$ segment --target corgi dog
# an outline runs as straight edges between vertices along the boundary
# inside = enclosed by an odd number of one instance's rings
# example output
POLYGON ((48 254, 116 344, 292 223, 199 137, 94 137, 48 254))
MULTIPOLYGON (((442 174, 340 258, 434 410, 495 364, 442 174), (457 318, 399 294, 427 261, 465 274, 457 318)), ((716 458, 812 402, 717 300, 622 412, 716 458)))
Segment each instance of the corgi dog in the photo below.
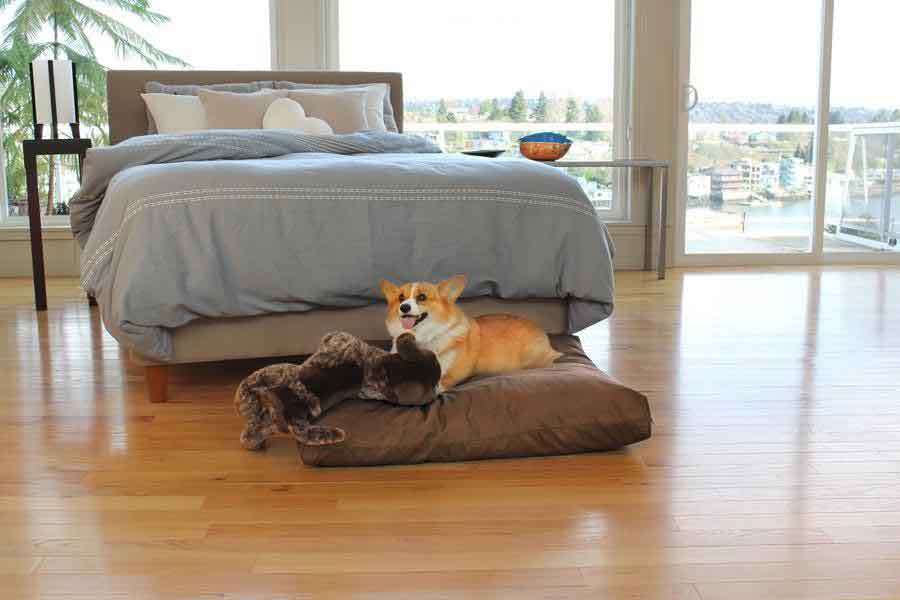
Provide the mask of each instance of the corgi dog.
POLYGON ((388 304, 386 326, 393 340, 404 333, 413 333, 419 345, 435 353, 441 366, 441 378, 436 390, 440 392, 450 388, 474 375, 502 373, 522 369, 547 367, 562 355, 552 348, 547 335, 538 325, 527 319, 507 314, 486 315, 475 318, 468 317, 456 303, 466 284, 465 275, 458 275, 437 284, 422 282, 406 283, 399 286, 383 279, 381 283, 381 290, 388 304))

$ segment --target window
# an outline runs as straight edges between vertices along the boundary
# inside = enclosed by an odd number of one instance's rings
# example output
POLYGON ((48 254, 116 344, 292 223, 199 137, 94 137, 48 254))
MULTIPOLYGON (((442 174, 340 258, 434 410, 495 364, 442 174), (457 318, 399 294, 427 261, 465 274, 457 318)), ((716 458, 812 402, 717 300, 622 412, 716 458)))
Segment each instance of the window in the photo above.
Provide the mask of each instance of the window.
MULTIPOLYGON (((167 22, 142 18, 138 15, 117 7, 125 4, 99 2, 91 7, 138 33, 149 45, 141 49, 148 61, 132 52, 123 53, 109 37, 82 23, 89 33, 97 63, 108 69, 176 69, 181 68, 234 70, 271 68, 269 0, 245 0, 225 2, 221 0, 152 0, 150 10, 168 18, 167 22)), ((19 77, 0 79, 0 91, 3 104, 0 108, 0 140, 0 225, 24 225, 27 216, 25 196, 24 171, 20 149, 21 139, 32 136, 26 61, 19 77), (19 93, 4 93, 11 88, 19 93)), ((39 165, 39 186, 45 223, 51 225, 67 225, 68 200, 78 188, 74 158, 50 161, 44 158, 39 165)), ((79 95, 84 135, 91 135, 96 146, 105 143, 106 118, 105 103, 105 84, 90 85, 80 80, 79 95)), ((38 27, 32 43, 43 43, 53 40, 52 18, 48 18, 38 27)), ((68 49, 83 55, 87 53, 79 41, 68 39, 63 33, 60 38, 59 56, 64 57, 68 49)), ((0 22, 9 23, 23 0, 12 0, 5 10, 0 11, 0 22)), ((15 58, 11 38, 0 41, 0 53, 4 59, 15 58)), ((61 0, 57 4, 62 12, 72 0, 61 0)), ((60 135, 68 135, 68 127, 62 126, 60 135)), ((0 78, 8 76, 0 71, 0 78)))
POLYGON ((681 212, 683 237, 679 264, 700 265, 778 262, 867 261, 875 253, 900 256, 900 80, 892 76, 890 66, 896 53, 893 38, 900 15, 900 3, 879 0, 758 0, 752 3, 692 0, 683 5, 690 13, 690 85, 700 98, 689 110, 685 137, 681 141, 687 159, 681 212), (771 254, 794 254, 790 260, 769 260, 771 254), (779 43, 762 43, 760 35, 779 43), (747 260, 735 256, 758 255, 747 260))
MULTIPOLYGON (((626 156, 630 47, 629 0, 603 0, 549 4, 541 0, 519 0, 515 3, 456 0, 452 3, 416 0, 392 1, 390 11, 372 0, 339 0, 337 22, 339 63, 342 70, 399 71, 404 76, 405 130, 429 137, 448 151, 503 148, 517 153, 517 140, 527 133, 557 130, 576 140, 566 160, 603 160, 626 156)), ((623 177, 613 170, 573 169, 604 220, 625 220, 629 217, 623 177)))
POLYGON ((715 0, 691 0, 691 82, 698 91, 700 102, 689 114, 686 222, 686 252, 691 253, 792 253, 808 251, 812 238, 813 140, 818 67, 819 14, 820 0, 763 0, 759 3, 738 3, 715 0), (792 48, 788 53, 782 45, 760 43, 760 30, 772 39, 791 40, 792 48))
POLYGON ((896 54, 895 31, 900 18, 900 5, 870 0, 835 0, 829 125, 825 231, 827 236, 825 252, 897 251, 900 234, 900 79, 877 65, 884 61, 892 62, 896 54))

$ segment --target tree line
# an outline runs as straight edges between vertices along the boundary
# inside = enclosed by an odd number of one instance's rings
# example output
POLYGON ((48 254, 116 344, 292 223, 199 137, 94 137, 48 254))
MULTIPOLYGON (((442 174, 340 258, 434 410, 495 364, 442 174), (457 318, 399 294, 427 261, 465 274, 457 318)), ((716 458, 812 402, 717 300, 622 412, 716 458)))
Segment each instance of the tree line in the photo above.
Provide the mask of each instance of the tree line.
MULTIPOLYGON (((777 124, 810 124, 814 123, 814 119, 810 112, 800 109, 793 109, 780 115, 777 120, 777 124)), ((870 116, 871 122, 896 122, 900 121, 900 108, 896 109, 879 109, 870 116)), ((829 112, 829 124, 845 124, 847 121, 842 110, 836 109, 829 112)))
MULTIPOLYGON (((523 90, 518 90, 507 103, 497 98, 491 98, 480 101, 477 113, 491 121, 526 122, 582 122, 593 123, 602 122, 605 117, 597 104, 585 101, 579 102, 574 96, 563 99, 550 99, 542 90, 536 100, 530 102, 526 98, 523 90)), ((453 123, 458 121, 456 114, 450 110, 446 99, 440 98, 435 111, 435 120, 440 123, 453 123)))

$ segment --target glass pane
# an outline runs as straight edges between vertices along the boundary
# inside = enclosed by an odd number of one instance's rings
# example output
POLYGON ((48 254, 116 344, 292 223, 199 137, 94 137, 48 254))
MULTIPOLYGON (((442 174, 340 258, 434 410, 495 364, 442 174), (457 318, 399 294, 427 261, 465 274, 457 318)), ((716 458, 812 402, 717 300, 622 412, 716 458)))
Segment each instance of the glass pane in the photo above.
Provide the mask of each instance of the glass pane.
MULTIPOLYGON (((429 137, 449 152, 483 149, 501 149, 518 156, 517 139, 530 132, 547 131, 561 132, 576 140, 565 160, 608 160, 614 156, 614 92, 616 80, 616 0, 601 0, 577 3, 577 19, 570 10, 548 10, 544 0, 520 0, 514 3, 456 0, 449 9, 447 3, 416 0, 395 0, 387 11, 383 4, 369 0, 341 0, 339 5, 340 65, 343 70, 384 70, 404 73, 405 130, 429 137)), ((600 210, 612 210, 615 175, 596 168, 575 172, 600 210)))
POLYGON ((817 94, 820 0, 759 0, 752 2, 724 2, 720 0, 693 0, 691 31, 691 83, 698 89, 700 102, 689 114, 689 144, 686 210, 686 253, 795 253, 810 251, 814 170, 812 144, 817 94))
POLYGON ((888 69, 876 65, 890 65, 896 60, 895 34, 900 18, 900 4, 881 0, 836 0, 832 58, 831 115, 830 113, 825 248, 826 252, 858 252, 897 251, 900 234, 900 80, 888 69))
MULTIPOLYGON (((269 0, 154 0, 148 8, 140 2, 101 2, 91 7, 93 16, 85 21, 61 27, 59 56, 76 56, 80 73, 78 94, 81 111, 82 135, 91 137, 95 145, 105 144, 107 126, 105 78, 101 69, 268 69, 271 63, 269 36, 269 0), (133 39, 114 41, 109 31, 128 37, 121 26, 129 28, 146 41, 146 45, 133 39), (69 34, 70 30, 87 31, 92 48, 87 49, 69 34), (103 29, 93 24, 108 18, 119 25, 103 29), (95 54, 94 65, 86 64, 84 56, 91 51, 95 54)), ((5 57, 12 65, 0 75, 0 85, 5 102, 0 109, 0 129, 3 175, 0 182, 7 194, 0 193, 0 223, 22 225, 27 212, 25 197, 25 173, 21 153, 21 139, 33 137, 27 60, 23 63, 20 55, 10 51, 5 57)), ((41 197, 41 212, 49 223, 65 224, 69 200, 78 185, 74 159, 68 157, 60 160, 39 162, 38 185, 41 197)), ((35 47, 46 46, 53 40, 52 18, 41 12, 42 21, 33 23, 34 33, 27 42, 35 47)), ((0 11, 0 22, 10 23, 24 0, 15 0, 0 11)), ((65 15, 68 3, 48 4, 50 13, 57 7, 65 15)), ((62 126, 59 134, 64 137, 71 135, 68 126, 62 126)), ((48 49, 42 58, 54 58, 48 49)))
MULTIPOLYGON (((151 9, 169 18, 168 22, 161 24, 146 23, 126 13, 121 14, 122 20, 151 42, 157 48, 184 61, 189 65, 183 68, 214 70, 267 70, 271 68, 269 0, 153 0, 151 9)), ((125 68, 132 69, 149 68, 145 62, 135 57, 121 57, 108 39, 101 38, 102 43, 98 44, 98 52, 110 68, 125 68)), ((174 64, 160 64, 158 68, 165 69, 181 68, 174 64)))
MULTIPOLYGON (((91 7, 92 13, 81 22, 67 22, 60 25, 58 57, 74 57, 79 64, 79 99, 83 136, 91 136, 95 145, 106 143, 107 115, 105 105, 106 94, 104 68, 117 69, 268 69, 271 61, 269 15, 269 0, 153 0, 149 8, 140 2, 99 2, 91 7), (89 48, 68 33, 84 29, 90 41, 89 48), (118 26, 100 28, 94 23, 107 19, 114 21, 118 26), (130 28, 147 43, 136 41, 119 26, 130 28), (112 39, 112 34, 121 34, 118 43, 112 39)), ((23 24, 31 33, 22 52, 13 52, 11 38, 0 39, 8 66, 0 75, 0 90, 4 91, 0 108, 0 136, 2 143, 0 162, 3 172, 0 182, 6 193, 0 192, 0 223, 22 225, 27 214, 24 167, 21 152, 21 140, 32 137, 32 131, 27 57, 44 47, 42 58, 54 58, 49 44, 53 39, 52 16, 56 10, 63 21, 70 14, 67 2, 47 3, 47 10, 39 13, 39 19, 23 24)), ((40 161, 38 168, 42 213, 50 224, 66 224, 67 201, 77 185, 77 174, 71 157, 59 161, 40 161)), ((26 0, 12 0, 0 13, 0 22, 9 23, 17 18, 18 10, 26 0)), ((62 126, 59 134, 64 137, 71 135, 68 126, 62 126)))

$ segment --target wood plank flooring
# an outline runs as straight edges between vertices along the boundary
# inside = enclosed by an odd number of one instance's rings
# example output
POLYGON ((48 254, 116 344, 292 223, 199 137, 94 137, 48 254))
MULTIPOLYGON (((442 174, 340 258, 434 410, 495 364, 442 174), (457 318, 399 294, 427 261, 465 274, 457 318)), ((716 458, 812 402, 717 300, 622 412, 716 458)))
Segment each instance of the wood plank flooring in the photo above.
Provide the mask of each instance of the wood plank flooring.
POLYGON ((243 451, 236 442, 241 422, 230 406, 233 388, 257 363, 229 363, 174 369, 169 404, 151 405, 143 399, 142 369, 129 365, 71 279, 49 281, 50 312, 35 314, 29 280, 0 280, 0 444, 0 598, 110 598, 674 598, 687 600, 900 598, 900 269, 831 268, 675 271, 663 283, 644 273, 619 273, 616 315, 582 334, 584 345, 598 365, 649 396, 656 421, 653 439, 620 452, 567 457, 389 468, 324 470, 305 468, 286 439, 260 454, 243 451))

